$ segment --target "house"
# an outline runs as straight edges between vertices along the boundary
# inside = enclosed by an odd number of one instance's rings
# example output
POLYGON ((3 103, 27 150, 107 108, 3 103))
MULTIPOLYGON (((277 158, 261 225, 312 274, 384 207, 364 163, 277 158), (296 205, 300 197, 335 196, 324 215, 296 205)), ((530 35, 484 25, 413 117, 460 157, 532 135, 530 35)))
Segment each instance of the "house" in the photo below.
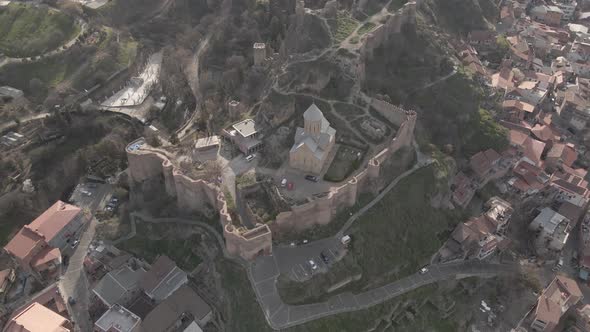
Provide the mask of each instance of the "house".
POLYGON ((71 238, 73 238, 80 229, 84 222, 84 215, 80 208, 65 203, 61 201, 58 201, 28 225, 25 225, 4 248, 24 271, 44 278, 54 273, 61 263, 61 249, 66 247, 71 238))
POLYGON ((139 283, 146 271, 142 268, 133 268, 129 265, 125 265, 117 270, 112 271, 106 274, 97 284, 93 290, 94 294, 99 298, 102 303, 108 307, 111 307, 116 304, 127 305, 129 301, 135 297, 140 291, 139 283))
POLYGON ((115 304, 106 311, 94 324, 94 332, 141 332, 141 318, 134 314, 124 307, 117 304, 115 304))
POLYGON ((534 139, 525 133, 519 130, 511 129, 509 132, 509 141, 511 146, 517 149, 522 160, 524 160, 535 166, 539 166, 542 164, 541 157, 545 148, 546 144, 543 142, 534 139))
POLYGON ((573 42, 573 43, 569 51, 566 55, 567 58, 568 59, 574 73, 582 77, 590 77, 590 65, 588 62, 590 59, 590 43, 584 40, 577 40, 573 42))
POLYGON ((176 266, 175 262, 165 255, 160 255, 156 260, 149 270, 143 275, 139 283, 141 288, 149 298, 157 302, 160 302, 169 296, 180 287, 188 282, 187 274, 176 266))
POLYGON ((502 105, 504 110, 509 114, 509 117, 512 122, 518 122, 523 120, 530 121, 536 116, 536 107, 526 102, 518 100, 505 100, 502 105))
POLYGON ((469 44, 476 48, 488 49, 491 48, 496 47, 496 32, 492 30, 475 30, 468 33, 468 38, 469 44))
POLYGON ((537 239, 537 245, 542 249, 546 249, 554 251, 561 251, 565 245, 570 234, 571 228, 570 220, 548 207, 545 207, 541 212, 529 225, 530 230, 538 232, 537 239))
POLYGON ((543 291, 538 300, 531 317, 532 322, 531 327, 532 331, 537 331, 550 332, 555 331, 560 319, 570 308, 578 303, 583 297, 580 289, 577 283, 573 280, 564 276, 558 275, 553 280, 543 291))
POLYGON ((440 252, 440 256, 442 260, 457 259, 464 259, 473 258, 483 260, 495 253, 498 248, 505 247, 508 241, 503 236, 513 212, 513 209, 509 203, 497 197, 493 197, 485 204, 487 211, 478 217, 470 218, 467 222, 461 223, 457 226, 440 252))
POLYGON ((590 331, 590 304, 587 304, 583 306, 583 307, 576 310, 576 328, 578 328, 580 332, 586 331, 590 331))
POLYGON ((9 320, 3 331, 6 332, 45 332, 49 331, 54 332, 67 332, 74 331, 73 325, 69 320, 35 301, 9 320))
POLYGON ((260 130, 259 125, 252 119, 246 119, 234 124, 229 129, 224 129, 222 133, 225 138, 230 140, 233 144, 237 146, 240 151, 246 155, 249 155, 261 149, 262 145, 260 130))
POLYGON ((549 125, 542 124, 538 123, 531 130, 532 135, 539 140, 546 143, 554 141, 559 139, 559 132, 555 130, 549 125))
POLYGON ((477 186, 472 179, 466 176, 463 172, 459 172, 453 179, 453 183, 451 185, 452 195, 453 201, 458 207, 466 208, 469 203, 475 194, 477 186))
POLYGON ((562 10, 556 6, 543 5, 539 5, 532 8, 530 12, 530 16, 535 20, 542 23, 553 26, 560 26, 563 14, 562 10))
POLYGON ((541 168, 537 167, 526 161, 520 161, 512 170, 514 177, 509 180, 508 183, 511 187, 524 196, 533 195, 541 191, 548 186, 550 176, 544 172, 541 168))
POLYGON ((304 113, 304 128, 297 128, 295 136, 295 142, 290 151, 289 158, 289 165, 294 168, 307 172, 316 174, 320 173, 330 153, 334 146, 336 130, 330 126, 330 124, 316 105, 312 104, 304 113))
POLYGON ((202 327, 208 323, 212 317, 212 312, 210 306, 191 288, 186 285, 183 285, 167 298, 153 309, 144 319, 142 325, 141 332, 166 332, 182 330, 196 321, 198 326, 202 327))
POLYGON ((577 153, 575 148, 573 144, 569 143, 554 143, 551 148, 548 152, 545 159, 545 163, 546 167, 554 168, 559 166, 564 165, 571 167, 577 158, 577 153))
POLYGON ((496 172, 495 167, 499 162, 501 160, 501 156, 496 151, 492 149, 487 150, 478 152, 470 158, 470 164, 471 168, 478 177, 481 182, 485 183, 490 180, 490 178, 494 176, 496 172))
POLYGON ((588 188, 588 183, 585 179, 587 174, 587 171, 583 169, 574 169, 566 165, 562 165, 550 176, 550 184, 552 188, 556 189, 558 193, 555 199, 559 202, 568 201, 582 207, 590 197, 590 192, 588 188))
POLYGON ((511 68, 507 66, 503 66, 500 71, 492 75, 491 79, 491 83, 492 87, 505 90, 510 89, 514 87, 514 74, 511 68))

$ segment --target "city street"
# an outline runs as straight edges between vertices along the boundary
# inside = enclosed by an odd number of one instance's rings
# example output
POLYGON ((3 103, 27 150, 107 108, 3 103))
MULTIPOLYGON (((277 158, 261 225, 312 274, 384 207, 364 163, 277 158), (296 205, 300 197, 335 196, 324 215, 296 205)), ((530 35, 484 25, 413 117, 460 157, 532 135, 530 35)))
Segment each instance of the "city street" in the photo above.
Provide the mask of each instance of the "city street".
POLYGON ((426 285, 444 280, 468 278, 474 276, 489 277, 501 274, 518 273, 519 267, 515 264, 504 264, 486 263, 467 261, 429 266, 429 271, 423 274, 417 273, 378 288, 357 294, 345 293, 335 295, 325 302, 303 305, 289 305, 283 302, 276 288, 276 281, 281 272, 278 263, 279 259, 276 255, 260 257, 249 266, 248 274, 255 291, 258 301, 262 308, 268 323, 273 329, 281 329, 291 327, 324 317, 341 313, 362 310, 391 299, 410 291, 426 285))
POLYGON ((60 279, 59 286, 61 292, 67 305, 72 320, 76 325, 78 331, 92 331, 92 324, 88 310, 89 306, 89 300, 90 292, 87 277, 83 267, 83 262, 90 244, 94 236, 97 224, 96 218, 92 218, 88 225, 88 228, 84 231, 79 243, 70 259, 65 272, 60 279), (72 297, 77 302, 74 304, 68 303, 68 297, 72 297))

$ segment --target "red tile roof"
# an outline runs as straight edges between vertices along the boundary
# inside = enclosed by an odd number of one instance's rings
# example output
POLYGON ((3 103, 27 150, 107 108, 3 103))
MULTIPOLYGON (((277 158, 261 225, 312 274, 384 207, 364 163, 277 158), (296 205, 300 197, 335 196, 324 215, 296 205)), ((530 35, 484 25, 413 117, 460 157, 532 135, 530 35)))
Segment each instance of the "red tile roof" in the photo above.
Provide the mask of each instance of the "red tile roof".
POLYGON ((475 173, 482 177, 486 175, 492 168, 494 163, 498 161, 501 157, 496 151, 492 149, 487 149, 489 150, 479 152, 471 157, 470 164, 475 173))
POLYGON ((555 140, 557 137, 556 133, 550 128, 551 127, 546 125, 536 124, 532 129, 531 131, 534 136, 540 140, 544 142, 551 141, 555 140))
POLYGON ((530 113, 534 112, 535 106, 532 105, 528 103, 517 100, 505 100, 503 103, 503 108, 514 108, 525 112, 530 113))
POLYGON ((44 243, 44 238, 39 234, 33 231, 25 226, 16 234, 4 248, 7 252, 18 258, 22 260, 26 260, 31 259, 30 255, 32 251, 36 248, 42 243, 44 243))
POLYGON ((60 258, 61 257, 61 253, 59 249, 55 248, 47 247, 37 254, 31 262, 31 266, 36 267, 42 266, 43 265, 54 260, 56 260, 60 258))
POLYGON ((28 227, 42 234, 47 242, 51 241, 60 230, 71 222, 81 212, 81 208, 59 201, 58 201, 27 226, 28 227))
POLYGON ((552 147, 547 154, 547 158, 554 158, 562 160, 564 164, 571 167, 577 158, 577 153, 575 149, 572 145, 561 143, 555 143, 552 147))

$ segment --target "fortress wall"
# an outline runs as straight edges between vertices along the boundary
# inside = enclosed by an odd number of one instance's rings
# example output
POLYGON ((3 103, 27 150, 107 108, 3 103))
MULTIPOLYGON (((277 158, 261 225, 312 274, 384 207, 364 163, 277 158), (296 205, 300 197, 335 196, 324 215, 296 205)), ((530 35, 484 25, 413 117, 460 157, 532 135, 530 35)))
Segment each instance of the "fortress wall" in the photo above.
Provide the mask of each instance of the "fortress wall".
POLYGON ((416 9, 420 4, 421 0, 416 0, 407 3, 395 13, 389 16, 388 20, 386 22, 364 36, 360 50, 361 57, 360 61, 364 61, 373 57, 373 51, 388 41, 390 35, 401 33, 402 25, 415 22, 416 18, 416 9))
MULTIPOLYGON (((127 148, 127 153, 129 168, 129 174, 134 181, 141 182, 150 178, 163 176, 167 194, 176 198, 179 207, 191 210, 202 210, 206 203, 211 204, 219 213, 220 222, 224 229, 223 235, 226 241, 226 248, 229 253, 249 260, 260 254, 270 254, 272 247, 272 234, 268 226, 259 224, 256 228, 249 230, 242 228, 237 228, 232 225, 232 219, 229 213, 226 200, 224 194, 216 184, 208 182, 202 179, 193 179, 176 170, 164 152, 156 149, 148 149, 131 151, 127 148)), ((130 143, 130 145, 142 140, 142 139, 130 143)))
POLYGON ((271 225, 272 232, 298 232, 316 225, 324 225, 330 222, 341 211, 356 204, 359 195, 364 192, 370 192, 377 193, 384 184, 376 184, 379 178, 381 167, 399 149, 406 146, 411 146, 413 139, 413 132, 415 127, 416 115, 415 111, 407 111, 383 101, 373 100, 379 104, 383 111, 387 111, 400 127, 395 138, 391 142, 389 146, 370 159, 366 168, 361 171, 340 187, 334 188, 325 196, 304 204, 292 207, 290 211, 280 213, 271 225))

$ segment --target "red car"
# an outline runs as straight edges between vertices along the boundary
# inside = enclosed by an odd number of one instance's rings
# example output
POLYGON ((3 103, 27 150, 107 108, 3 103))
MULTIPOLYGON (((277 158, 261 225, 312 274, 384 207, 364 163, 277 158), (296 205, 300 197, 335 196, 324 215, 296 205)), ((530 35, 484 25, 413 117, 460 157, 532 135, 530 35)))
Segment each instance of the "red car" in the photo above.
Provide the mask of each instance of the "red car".
POLYGON ((293 182, 288 182, 287 185, 287 189, 289 190, 293 190, 294 185, 293 182))

